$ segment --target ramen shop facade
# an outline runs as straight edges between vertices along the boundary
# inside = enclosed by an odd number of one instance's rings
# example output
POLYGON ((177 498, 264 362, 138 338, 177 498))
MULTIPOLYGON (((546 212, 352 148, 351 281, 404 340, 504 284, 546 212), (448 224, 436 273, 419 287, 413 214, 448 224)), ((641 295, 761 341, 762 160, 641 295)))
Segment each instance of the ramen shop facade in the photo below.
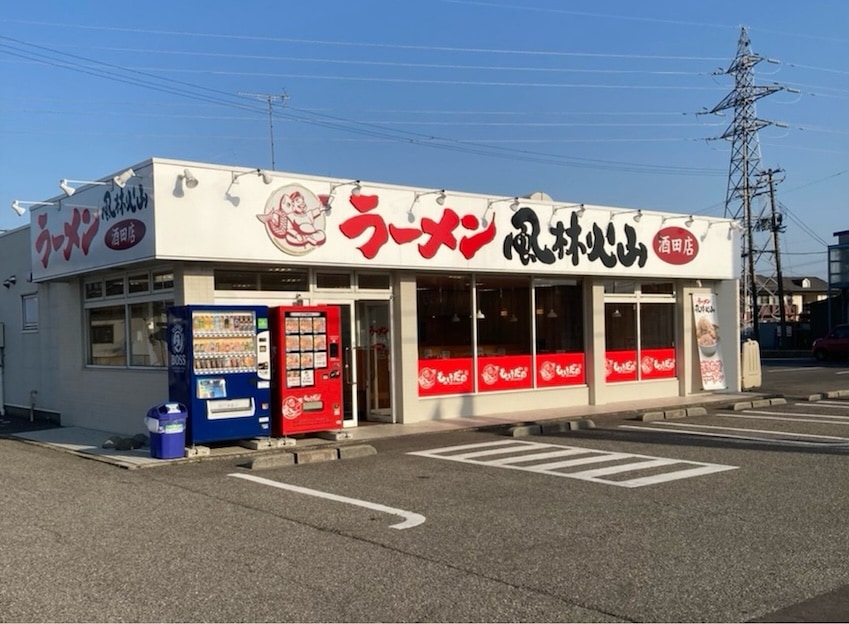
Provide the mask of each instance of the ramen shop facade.
MULTIPOLYGON (((29 240, 33 290, 51 297, 39 314, 44 328, 68 323, 58 311, 72 309, 82 331, 72 338, 63 336, 62 362, 38 373, 44 387, 37 389, 41 407, 61 413, 62 423, 126 433, 139 431, 146 408, 167 398, 167 346, 163 329, 169 305, 340 305, 346 377, 345 425, 352 428, 365 421, 412 423, 436 419, 511 414, 696 394, 712 389, 739 391, 738 324, 739 231, 731 220, 557 201, 539 192, 526 197, 493 196, 184 161, 153 159, 132 166, 132 178, 120 189, 108 177, 67 197, 54 197, 30 210, 29 240), (720 337, 728 352, 707 354, 723 378, 720 386, 705 384, 705 356, 697 340, 694 310, 710 310, 714 338, 720 337)), ((25 380, 7 380, 6 399, 11 404, 27 403, 25 380)))

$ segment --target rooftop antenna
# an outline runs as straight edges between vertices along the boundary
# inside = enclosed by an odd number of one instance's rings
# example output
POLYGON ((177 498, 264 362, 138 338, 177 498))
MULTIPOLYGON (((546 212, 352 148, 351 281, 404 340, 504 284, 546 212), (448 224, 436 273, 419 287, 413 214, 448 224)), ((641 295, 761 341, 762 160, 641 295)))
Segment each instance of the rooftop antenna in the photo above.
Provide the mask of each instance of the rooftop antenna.
POLYGON ((268 109, 268 118, 270 142, 271 162, 271 170, 276 170, 274 142, 273 119, 273 102, 278 99, 284 104, 290 98, 284 89, 282 94, 255 93, 243 92, 239 92, 239 96, 245 96, 258 98, 266 101, 268 109))

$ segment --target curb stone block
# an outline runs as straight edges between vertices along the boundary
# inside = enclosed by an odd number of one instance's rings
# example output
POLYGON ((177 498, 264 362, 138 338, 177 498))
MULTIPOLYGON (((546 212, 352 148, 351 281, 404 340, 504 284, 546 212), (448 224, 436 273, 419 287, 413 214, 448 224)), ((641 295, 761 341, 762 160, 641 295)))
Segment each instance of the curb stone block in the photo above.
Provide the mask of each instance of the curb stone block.
POLYGON ((707 415, 707 410, 703 407, 699 406, 697 407, 691 407, 686 409, 686 416, 702 416, 707 415))
POLYGON ((672 409, 664 411, 664 415, 666 419, 673 419, 684 418, 687 414, 685 409, 672 409))
POLYGON ((508 435, 515 437, 520 437, 534 435, 541 435, 541 428, 539 424, 532 424, 530 425, 521 425, 510 427, 508 430, 508 435))
POLYGON ((588 419, 577 419, 579 420, 568 421, 569 426, 570 430, 577 430, 590 429, 595 428, 595 424, 592 420, 588 419))
POLYGON ((733 405, 732 409, 735 411, 739 411, 747 409, 751 409, 754 402, 748 401, 746 402, 738 402, 733 405))
POLYGON ((335 460, 338 459, 338 448, 318 448, 314 449, 311 449, 294 452, 295 461, 298 465, 302 464, 312 463, 335 460))
POLYGON ((816 394, 812 394, 807 397, 807 401, 811 402, 815 402, 821 400, 824 396, 820 393, 816 394))
POLYGON ((771 404, 770 399, 760 399, 756 400, 753 400, 751 403, 752 408, 756 408, 769 407, 771 404))
POLYGON ((787 403, 786 399, 784 398, 771 398, 773 399, 769 399, 769 403, 771 406, 774 405, 786 405, 787 403))
POLYGON ((295 465, 295 456, 291 453, 275 453, 253 458, 246 466, 252 470, 269 469, 295 465))
POLYGON ((653 411, 651 412, 646 412, 642 414, 641 419, 644 422, 650 422, 659 420, 663 420, 665 417, 665 413, 661 411, 653 411))
POLYGON ((377 454, 377 450, 373 446, 365 444, 359 444, 357 445, 343 446, 339 447, 338 452, 339 459, 346 459, 369 456, 377 454))
POLYGON ((540 424, 542 435, 550 435, 554 434, 567 432, 571 429, 568 422, 562 421, 557 422, 545 422, 540 424))

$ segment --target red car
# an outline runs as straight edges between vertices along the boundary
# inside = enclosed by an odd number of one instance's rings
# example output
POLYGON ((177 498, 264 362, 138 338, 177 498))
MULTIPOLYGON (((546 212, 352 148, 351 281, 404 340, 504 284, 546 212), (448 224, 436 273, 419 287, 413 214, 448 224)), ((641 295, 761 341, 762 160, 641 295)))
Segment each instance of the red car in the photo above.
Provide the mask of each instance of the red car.
POLYGON ((820 361, 834 359, 841 359, 849 357, 849 324, 836 325, 827 336, 814 341, 812 347, 813 356, 820 361))

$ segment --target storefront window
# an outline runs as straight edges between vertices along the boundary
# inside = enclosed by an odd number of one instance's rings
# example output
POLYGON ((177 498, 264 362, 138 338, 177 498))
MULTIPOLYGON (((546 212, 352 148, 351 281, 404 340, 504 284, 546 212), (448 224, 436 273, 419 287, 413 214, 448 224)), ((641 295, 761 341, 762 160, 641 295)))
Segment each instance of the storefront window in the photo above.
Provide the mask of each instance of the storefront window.
POLYGON ((166 310, 172 304, 173 272, 138 272, 122 277, 88 281, 84 287, 86 303, 85 310, 87 329, 87 364, 100 366, 133 367, 166 367, 167 363, 166 310), (128 283, 127 293, 120 301, 108 300, 109 305, 103 305, 105 296, 117 296, 128 283))
POLYGON ((640 379, 666 378, 675 376, 676 361, 675 352, 674 334, 675 306, 673 302, 667 303, 641 302, 640 309, 640 379))
POLYGON ((493 276, 476 276, 477 309, 475 315, 477 327, 477 386, 479 391, 490 391, 533 388, 531 338, 531 300, 530 279, 525 277, 493 276))
POLYGON ((472 276, 428 275, 417 278, 417 295, 419 339, 419 393, 423 396, 440 394, 481 392, 584 383, 583 312, 582 286, 577 280, 540 280, 534 283, 527 277, 475 275, 472 287, 472 276))
POLYGON ((471 284, 469 276, 435 275, 426 275, 417 277, 417 305, 419 361, 419 394, 423 396, 441 394, 468 393, 474 390, 474 379, 472 373, 472 327, 471 284))
POLYGON ((534 314, 536 345, 536 386, 543 387, 585 383, 585 363, 583 337, 583 300, 581 284, 575 280, 538 280, 534 287, 534 314))
POLYGON ((90 363, 95 365, 122 366, 127 366, 125 330, 125 306, 119 305, 93 309, 88 311, 89 346, 90 363))
POLYGON ((637 379, 637 332, 636 315, 637 307, 636 303, 619 302, 605 303, 605 334, 606 358, 605 367, 606 381, 610 382, 623 381, 633 381, 637 379))
POLYGON ((351 276, 348 272, 340 273, 316 272, 316 288, 321 289, 344 289, 346 290, 351 288, 351 276))
POLYGON ((130 321, 130 353, 132 366, 167 366, 167 304, 170 302, 156 301, 129 305, 130 321))
POLYGON ((390 275, 383 273, 357 273, 357 285, 359 290, 381 290, 385 291, 390 289, 391 285, 390 275))
POLYGON ((236 270, 224 269, 215 269, 214 274, 214 289, 219 290, 248 291, 277 291, 300 292, 309 291, 309 275, 307 269, 297 269, 281 267, 260 270, 252 269, 236 270))
POLYGON ((670 282, 659 282, 633 283, 632 295, 628 295, 628 289, 623 282, 617 282, 618 288, 606 289, 607 299, 605 303, 605 337, 606 349, 605 358, 606 382, 614 382, 644 380, 675 377, 676 372, 676 358, 674 338, 675 316, 674 284, 670 282))

